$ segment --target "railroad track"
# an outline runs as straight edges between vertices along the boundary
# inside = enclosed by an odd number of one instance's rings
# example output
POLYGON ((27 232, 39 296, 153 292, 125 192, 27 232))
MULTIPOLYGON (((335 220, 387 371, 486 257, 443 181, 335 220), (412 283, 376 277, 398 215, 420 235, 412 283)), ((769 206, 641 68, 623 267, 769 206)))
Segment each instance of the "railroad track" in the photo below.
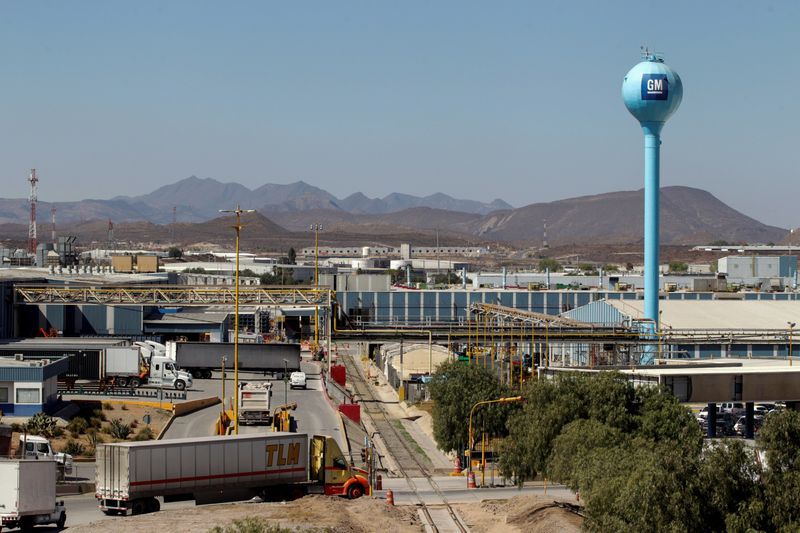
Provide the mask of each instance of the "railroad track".
POLYGON ((392 455, 399 470, 418 501, 418 506, 426 520, 431 531, 435 533, 453 532, 468 533, 469 529, 464 525, 438 485, 431 476, 432 466, 429 461, 419 458, 420 452, 414 451, 395 423, 401 424, 400 420, 392 420, 388 415, 382 402, 375 397, 360 368, 349 354, 341 358, 345 365, 351 383, 357 395, 364 414, 370 418, 381 436, 388 452, 392 455), (422 477, 432 490, 442 501, 441 505, 434 506, 424 501, 414 478, 422 477))

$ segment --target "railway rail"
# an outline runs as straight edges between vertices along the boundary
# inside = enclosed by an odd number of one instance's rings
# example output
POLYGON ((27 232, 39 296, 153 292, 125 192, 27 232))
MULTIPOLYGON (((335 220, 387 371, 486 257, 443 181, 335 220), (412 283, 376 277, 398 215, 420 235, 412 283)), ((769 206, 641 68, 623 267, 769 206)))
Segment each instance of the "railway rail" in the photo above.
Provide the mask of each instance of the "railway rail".
POLYGON ((349 355, 341 358, 345 365, 349 377, 362 406, 363 414, 371 419, 402 475, 418 501, 418 506, 433 533, 452 531, 468 533, 469 529, 463 523, 431 475, 432 465, 428 466, 427 462, 419 458, 419 454, 414 451, 388 415, 381 401, 376 399, 365 379, 358 365, 349 355), (428 504, 422 497, 415 478, 422 477, 441 500, 441 505, 428 504))

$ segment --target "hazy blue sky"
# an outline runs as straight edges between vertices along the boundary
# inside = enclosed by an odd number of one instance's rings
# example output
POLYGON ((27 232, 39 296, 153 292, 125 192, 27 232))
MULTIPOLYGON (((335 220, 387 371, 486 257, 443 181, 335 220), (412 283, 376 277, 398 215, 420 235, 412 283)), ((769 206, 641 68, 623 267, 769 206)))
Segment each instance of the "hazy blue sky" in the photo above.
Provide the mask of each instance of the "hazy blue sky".
POLYGON ((40 169, 40 199, 54 201, 141 194, 193 174, 255 187, 266 182, 286 183, 302 179, 342 197, 357 191, 376 197, 395 191, 424 195, 440 191, 466 198, 489 200, 499 196, 515 205, 642 187, 642 142, 640 128, 621 103, 622 76, 638 61, 642 43, 662 52, 684 81, 684 102, 663 131, 662 185, 688 185, 706 189, 736 208, 764 222, 790 227, 799 226, 800 110, 800 2, 724 1, 547 2, 387 1, 254 2, 146 1, 0 1, 0 197, 26 197, 28 168, 40 169))

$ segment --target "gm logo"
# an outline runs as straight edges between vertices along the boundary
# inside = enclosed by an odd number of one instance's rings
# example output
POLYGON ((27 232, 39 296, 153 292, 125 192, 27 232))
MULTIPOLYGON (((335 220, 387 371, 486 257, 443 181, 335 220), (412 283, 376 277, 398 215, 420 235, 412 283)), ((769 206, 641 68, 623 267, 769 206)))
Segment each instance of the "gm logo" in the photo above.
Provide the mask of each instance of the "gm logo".
POLYGON ((641 91, 641 96, 642 100, 668 100, 668 82, 666 74, 642 74, 641 91))

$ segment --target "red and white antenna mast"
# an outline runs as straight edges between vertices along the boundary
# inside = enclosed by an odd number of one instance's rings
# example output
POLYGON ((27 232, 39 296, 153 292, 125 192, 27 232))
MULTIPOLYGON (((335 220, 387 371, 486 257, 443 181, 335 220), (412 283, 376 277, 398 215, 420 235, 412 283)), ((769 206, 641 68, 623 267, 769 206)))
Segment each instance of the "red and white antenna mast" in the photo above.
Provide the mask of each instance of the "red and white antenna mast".
POLYGON ((28 236, 29 240, 29 252, 36 254, 37 240, 36 211, 37 201, 37 190, 38 178, 36 174, 36 169, 31 169, 28 180, 30 184, 30 194, 29 198, 30 204, 30 211, 29 232, 28 236))

